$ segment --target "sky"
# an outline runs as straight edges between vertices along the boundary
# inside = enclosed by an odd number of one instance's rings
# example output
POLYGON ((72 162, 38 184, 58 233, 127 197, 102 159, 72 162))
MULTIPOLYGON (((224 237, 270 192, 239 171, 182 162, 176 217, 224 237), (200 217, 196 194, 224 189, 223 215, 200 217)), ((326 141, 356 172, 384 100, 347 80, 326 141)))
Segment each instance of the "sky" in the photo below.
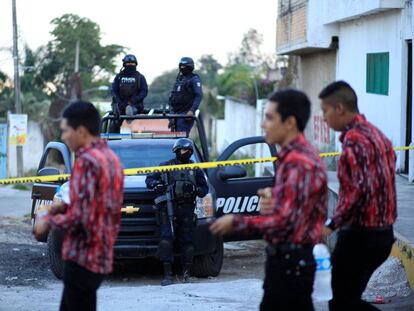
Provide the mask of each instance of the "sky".
MULTIPOLYGON (((177 68, 179 60, 182 56, 189 56, 197 60, 202 54, 211 54, 223 64, 227 62, 227 54, 238 50, 244 33, 253 28, 263 35, 264 41, 262 49, 266 53, 275 53, 277 0, 150 0, 122 1, 90 0, 17 0, 17 20, 19 31, 19 51, 26 44, 33 49, 45 44, 51 39, 51 20, 66 13, 73 13, 91 19, 101 27, 102 37, 102 44, 119 44, 127 47, 129 52, 136 55, 138 62, 138 69, 150 81, 167 70, 177 68)), ((12 47, 12 0, 0 0, 0 69, 12 75, 13 71, 13 62, 10 48, 12 47)), ((120 69, 122 56, 119 61, 120 69)))

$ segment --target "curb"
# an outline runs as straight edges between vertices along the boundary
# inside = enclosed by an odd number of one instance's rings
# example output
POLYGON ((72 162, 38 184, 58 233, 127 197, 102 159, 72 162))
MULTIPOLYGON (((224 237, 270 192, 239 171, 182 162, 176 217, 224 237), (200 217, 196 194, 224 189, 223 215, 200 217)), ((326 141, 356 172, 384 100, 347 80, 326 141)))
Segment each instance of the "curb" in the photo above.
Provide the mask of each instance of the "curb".
POLYGON ((395 257, 399 259, 403 265, 409 283, 412 290, 414 290, 414 248, 410 244, 408 240, 401 234, 394 230, 394 235, 396 240, 392 248, 390 256, 395 257))
MULTIPOLYGON (((409 240, 397 231, 396 231, 394 225, 394 230, 395 244, 394 242, 391 252, 389 256, 398 258, 401 262, 404 268, 410 287, 414 292, 414 247, 410 244, 409 240)), ((337 197, 338 199, 337 188, 338 184, 330 182, 330 185, 328 185, 329 192, 328 199, 328 215, 330 216, 333 214, 336 203, 337 197)), ((328 238, 328 245, 331 251, 332 251, 336 242, 336 236, 334 235, 328 238)))

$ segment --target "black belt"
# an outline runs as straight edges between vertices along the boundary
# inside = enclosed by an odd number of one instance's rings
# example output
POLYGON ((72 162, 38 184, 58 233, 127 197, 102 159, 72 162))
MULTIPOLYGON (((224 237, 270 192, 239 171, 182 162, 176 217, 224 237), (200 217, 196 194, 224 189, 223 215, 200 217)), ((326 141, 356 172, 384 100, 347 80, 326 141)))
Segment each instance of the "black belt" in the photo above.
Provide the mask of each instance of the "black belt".
POLYGON ((268 256, 272 256, 284 254, 295 251, 304 251, 308 250, 312 251, 313 247, 313 245, 309 244, 304 244, 284 243, 280 243, 282 244, 271 245, 271 244, 266 247, 266 253, 268 256))
POLYGON ((346 225, 340 228, 341 231, 345 231, 349 230, 350 231, 355 230, 353 231, 370 232, 383 232, 392 231, 393 229, 393 225, 384 226, 382 227, 365 227, 358 225, 346 225))

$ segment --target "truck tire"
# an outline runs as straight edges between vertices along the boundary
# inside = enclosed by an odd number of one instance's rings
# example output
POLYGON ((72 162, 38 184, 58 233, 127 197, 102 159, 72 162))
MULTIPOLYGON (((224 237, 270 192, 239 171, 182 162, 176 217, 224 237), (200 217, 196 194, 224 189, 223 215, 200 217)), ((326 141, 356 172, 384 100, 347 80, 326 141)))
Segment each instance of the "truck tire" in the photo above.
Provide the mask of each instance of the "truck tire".
POLYGON ((216 242, 216 247, 215 251, 209 254, 203 255, 195 256, 194 261, 192 267, 192 274, 196 277, 210 277, 208 276, 216 277, 220 272, 222 267, 223 259, 223 240, 221 237, 217 237, 216 242))
POLYGON ((62 258, 61 252, 63 240, 64 235, 62 231, 54 230, 50 230, 47 241, 47 245, 49 261, 50 266, 51 270, 56 277, 56 278, 61 279, 63 278, 63 274, 64 264, 62 258))

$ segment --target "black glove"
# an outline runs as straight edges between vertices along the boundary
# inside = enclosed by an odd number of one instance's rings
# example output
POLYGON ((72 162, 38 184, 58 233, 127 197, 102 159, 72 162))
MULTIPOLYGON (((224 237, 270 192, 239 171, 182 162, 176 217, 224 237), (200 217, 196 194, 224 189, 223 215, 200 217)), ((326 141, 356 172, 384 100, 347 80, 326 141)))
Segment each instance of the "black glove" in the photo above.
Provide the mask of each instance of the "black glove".
POLYGON ((166 185, 162 183, 159 183, 155 185, 154 190, 157 194, 161 194, 165 193, 165 192, 167 189, 167 185, 166 185))
POLYGON ((198 197, 204 197, 205 195, 205 190, 204 192, 203 188, 199 187, 196 188, 196 193, 198 197))
POLYGON ((196 190, 194 185, 193 184, 188 182, 184 182, 183 185, 183 192, 186 193, 192 193, 194 194, 196 190))

